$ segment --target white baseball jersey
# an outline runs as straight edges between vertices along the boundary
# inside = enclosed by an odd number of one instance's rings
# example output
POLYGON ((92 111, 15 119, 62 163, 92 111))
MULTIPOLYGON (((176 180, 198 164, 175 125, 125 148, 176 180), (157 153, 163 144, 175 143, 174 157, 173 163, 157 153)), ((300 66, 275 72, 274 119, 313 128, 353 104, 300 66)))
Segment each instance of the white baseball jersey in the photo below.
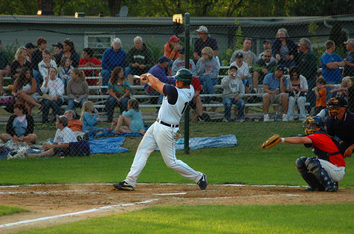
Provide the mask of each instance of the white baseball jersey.
POLYGON ((181 117, 185 110, 188 104, 192 99, 194 95, 194 89, 192 85, 191 84, 189 89, 181 89, 174 87, 165 85, 164 90, 164 92, 167 92, 167 96, 164 96, 162 104, 158 114, 158 119, 167 123, 175 125, 179 124, 181 117))

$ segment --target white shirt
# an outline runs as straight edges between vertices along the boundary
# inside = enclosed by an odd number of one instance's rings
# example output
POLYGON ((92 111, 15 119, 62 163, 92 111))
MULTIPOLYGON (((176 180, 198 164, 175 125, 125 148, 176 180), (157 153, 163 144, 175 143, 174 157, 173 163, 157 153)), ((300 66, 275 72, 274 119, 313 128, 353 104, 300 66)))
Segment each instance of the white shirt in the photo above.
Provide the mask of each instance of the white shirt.
POLYGON ((249 67, 247 63, 243 61, 243 65, 240 67, 235 63, 237 62, 233 62, 230 66, 230 67, 232 66, 236 66, 238 68, 237 73, 237 77, 241 79, 241 78, 246 76, 246 77, 250 76, 249 69, 249 67))
POLYGON ((61 79, 57 78, 54 80, 49 79, 47 86, 46 88, 44 85, 46 81, 44 80, 42 85, 41 90, 43 93, 48 93, 48 95, 54 98, 55 97, 58 95, 63 96, 65 91, 64 85, 61 79))
POLYGON ((66 127, 62 130, 58 129, 57 131, 53 142, 58 144, 60 145, 65 143, 76 142, 77 142, 77 138, 75 134, 70 128, 66 127))
POLYGON ((57 69, 57 65, 55 61, 51 59, 50 62, 49 66, 47 67, 43 60, 38 64, 38 68, 41 75, 43 79, 47 76, 48 76, 48 71, 50 67, 53 67, 57 69))

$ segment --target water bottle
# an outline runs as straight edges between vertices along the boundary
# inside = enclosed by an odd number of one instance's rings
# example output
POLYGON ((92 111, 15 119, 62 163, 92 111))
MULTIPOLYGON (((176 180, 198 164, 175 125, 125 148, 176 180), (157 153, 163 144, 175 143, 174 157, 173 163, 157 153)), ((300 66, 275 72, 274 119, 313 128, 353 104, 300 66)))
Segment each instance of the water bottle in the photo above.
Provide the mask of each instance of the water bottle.
POLYGON ((274 122, 277 122, 277 115, 275 115, 274 118, 274 122))

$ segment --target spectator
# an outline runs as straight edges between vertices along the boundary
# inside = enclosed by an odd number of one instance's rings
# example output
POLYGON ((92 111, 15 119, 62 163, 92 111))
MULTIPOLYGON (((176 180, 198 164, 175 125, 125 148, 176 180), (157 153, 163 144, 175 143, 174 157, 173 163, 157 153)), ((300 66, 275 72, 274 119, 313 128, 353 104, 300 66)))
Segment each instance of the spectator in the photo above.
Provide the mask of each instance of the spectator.
POLYGON ((354 76, 354 39, 352 38, 343 43, 346 45, 346 49, 350 52, 348 52, 345 59, 344 60, 345 64, 343 74, 344 78, 346 76, 354 76))
POLYGON ((280 64, 284 65, 286 67, 290 67, 295 66, 294 58, 297 53, 297 47, 293 40, 289 39, 288 31, 284 28, 280 28, 277 32, 276 37, 272 44, 272 53, 275 58, 277 63, 280 64))
POLYGON ((59 78, 63 81, 64 87, 66 87, 68 83, 71 79, 71 73, 74 68, 71 64, 71 60, 67 57, 62 57, 59 69, 59 73, 58 74, 59 78))
POLYGON ((263 80, 266 74, 267 75, 269 73, 274 73, 274 72, 276 69, 277 65, 274 59, 271 61, 272 56, 271 54, 271 50, 267 49, 268 50, 265 50, 261 59, 257 60, 257 62, 252 66, 253 72, 253 79, 252 77, 253 83, 253 92, 257 93, 257 88, 259 83, 262 84, 263 84, 263 80))
POLYGON ((245 103, 243 99, 242 99, 245 93, 245 88, 241 79, 237 77, 237 70, 238 70, 236 65, 231 65, 229 71, 229 75, 224 77, 221 82, 221 85, 223 89, 222 98, 223 96, 223 103, 225 108, 225 112, 223 121, 226 122, 230 121, 232 104, 236 105, 238 110, 238 115, 237 120, 241 121, 239 122, 244 122, 244 115, 245 103))
POLYGON ((97 110, 93 108, 95 107, 94 106, 93 102, 89 101, 86 101, 83 105, 81 112, 81 117, 80 119, 83 123, 83 127, 82 129, 84 133, 95 133, 104 132, 108 130, 105 128, 101 128, 95 126, 101 123, 101 121, 99 118, 99 114, 97 110), (94 114, 92 113, 95 112, 94 114))
POLYGON ((181 49, 181 45, 179 43, 180 39, 178 37, 174 36, 171 36, 169 40, 164 46, 164 55, 173 61, 175 61, 179 56, 179 50, 181 49))
POLYGON ((56 61, 58 67, 60 66, 60 62, 61 62, 60 58, 60 54, 63 50, 63 44, 61 42, 57 42, 59 43, 53 44, 52 45, 54 49, 54 56, 53 56, 55 61, 56 61))
MULTIPOLYGON (((258 55, 258 59, 262 59, 265 51, 268 50, 270 50, 270 52, 272 48, 272 44, 271 40, 265 39, 263 42, 263 49, 265 50, 258 55)), ((273 62, 275 60, 274 57, 271 57, 271 62, 273 62)))
POLYGON ((252 39, 250 38, 246 38, 243 43, 243 48, 234 52, 230 60, 230 64, 232 64, 235 60, 236 54, 241 53, 243 56, 245 62, 251 67, 257 60, 257 56, 250 50, 252 45, 252 39))
MULTIPOLYGON (((68 119, 68 128, 69 128, 74 132, 78 139, 83 139, 84 134, 82 130, 83 124, 82 120, 76 119, 76 115, 75 111, 71 110, 66 110, 64 114, 68 119)), ((87 140, 87 139, 88 138, 84 139, 87 140)))
MULTIPOLYGON (((214 87, 212 87, 218 83, 218 76, 220 67, 217 61, 213 55, 213 50, 209 47, 205 47, 202 51, 202 56, 198 61, 196 65, 196 71, 200 81, 202 84, 204 93, 209 94, 214 94, 214 87)), ((210 103, 211 98, 209 97, 208 96, 205 100, 206 103, 210 103)))
POLYGON ((354 113, 354 76, 352 77, 350 77, 348 84, 348 111, 354 113))
POLYGON ((31 70, 32 70, 32 64, 26 59, 27 57, 27 49, 24 47, 22 46, 18 48, 15 55, 15 59, 11 64, 10 69, 10 73, 12 81, 12 84, 19 76, 20 72, 23 67, 25 67, 31 70))
POLYGON ((305 38, 301 38, 300 41, 300 45, 299 49, 300 51, 295 58, 296 64, 299 68, 301 72, 301 73, 307 80, 309 92, 308 91, 307 99, 310 103, 310 104, 307 108, 309 114, 311 110, 314 106, 315 108, 316 98, 314 92, 312 91, 316 84, 317 59, 311 50, 311 43, 309 39, 305 38))
POLYGON ((57 77, 57 71, 54 67, 50 67, 49 69, 48 76, 45 77, 43 83, 41 87, 41 90, 43 94, 43 105, 42 110, 43 108, 42 122, 43 124, 48 123, 48 119, 49 109, 52 108, 55 115, 59 115, 60 113, 60 108, 63 102, 64 89, 64 85, 62 81, 62 80, 57 77))
MULTIPOLYGON (((101 67, 101 61, 93 56, 94 52, 93 49, 89 48, 84 48, 83 50, 82 57, 79 61, 79 67, 101 67)), ((86 80, 89 86, 96 85, 97 83, 97 79, 92 79, 94 77, 98 75, 97 70, 92 69, 88 70, 89 69, 83 69, 84 72, 87 80, 86 80), (89 76, 91 79, 87 79, 89 76)))
MULTIPOLYGON (((165 70, 168 66, 168 65, 171 60, 165 56, 161 56, 158 60, 157 64, 150 69, 148 73, 152 74, 154 76, 164 83, 174 85, 176 80, 168 78, 166 75, 165 70)), ((146 84, 145 83, 144 88, 145 92, 149 95, 159 95, 159 97, 157 101, 155 98, 150 99, 151 103, 157 103, 161 104, 162 102, 163 95, 159 93, 150 86, 146 84)))
MULTIPOLYGON (((333 41, 329 40, 325 42, 325 46, 326 50, 322 56, 321 57, 321 62, 322 72, 323 76, 326 81, 326 84, 340 84, 342 79, 341 71, 340 71, 339 67, 344 67, 345 63, 338 54, 334 53, 335 49, 335 44, 333 41)), ((328 93, 330 89, 327 89, 327 100, 329 100, 332 96, 332 94, 328 93)))
POLYGON ((250 93, 250 90, 248 80, 247 78, 250 76, 249 67, 247 63, 243 61, 243 54, 241 53, 237 53, 235 56, 236 60, 229 66, 236 66, 237 68, 237 77, 241 79, 242 80, 245 87, 245 93, 250 93))
POLYGON ((35 48, 36 48, 38 47, 33 44, 34 43, 29 42, 31 43, 27 43, 25 47, 27 50, 27 59, 30 63, 32 59, 32 55, 35 50, 35 48))
POLYGON ((47 42, 45 38, 41 37, 39 37, 36 42, 38 49, 33 52, 31 61, 33 70, 33 76, 37 83, 37 87, 36 92, 39 93, 40 93, 40 84, 44 83, 43 82, 44 77, 41 76, 39 72, 39 69, 38 64, 44 59, 42 58, 43 52, 47 46, 47 42))
POLYGON ((53 68, 57 69, 57 66, 55 61, 51 59, 51 52, 48 50, 44 50, 42 56, 43 60, 38 64, 39 71, 41 76, 44 77, 48 76, 48 71, 50 67, 55 67, 53 68))
POLYGON ((108 84, 108 92, 110 96, 106 102, 107 122, 111 123, 113 119, 114 108, 119 105, 120 110, 121 114, 122 112, 127 110, 127 104, 130 97, 131 89, 129 82, 125 80, 124 73, 124 69, 120 67, 116 67, 112 72, 111 77, 108 84))
POLYGON ((326 108, 326 100, 327 92, 325 88, 326 81, 323 77, 319 77, 316 81, 316 86, 314 89, 315 94, 316 98, 316 102, 315 115, 317 115, 321 110, 326 108))
POLYGON ((287 72, 286 68, 282 65, 278 65, 276 70, 274 73, 270 73, 265 76, 263 84, 264 90, 263 100, 264 122, 269 121, 269 115, 268 113, 270 104, 277 103, 282 106, 283 115, 282 118, 283 121, 287 121, 288 99, 288 97, 286 93, 285 94, 286 88, 286 81, 283 74, 287 72))
POLYGON ((122 115, 119 116, 117 123, 117 125, 113 131, 113 132, 118 134, 121 133, 139 133, 143 134, 145 133, 145 129, 143 121, 142 114, 139 108, 139 104, 137 100, 135 99, 130 99, 128 102, 128 111, 123 111, 122 115), (124 124, 127 126, 122 126, 124 124))
POLYGON ((35 80, 32 76, 32 74, 31 70, 25 67, 21 69, 21 70, 18 78, 15 80, 14 85, 12 92, 12 96, 17 97, 17 102, 25 103, 24 104, 27 110, 28 114, 32 114, 31 113, 32 106, 36 106, 40 109, 43 108, 41 104, 37 102, 38 100, 37 94, 35 93, 37 85, 35 80))
POLYGON ((325 87, 327 87, 334 88, 330 90, 330 93, 336 93, 336 98, 341 97, 347 100, 347 94, 349 82, 350 77, 348 76, 343 78, 341 84, 335 84, 325 85, 325 87))
POLYGON ((71 73, 71 75, 72 79, 68 82, 67 90, 68 100, 68 104, 66 110, 75 110, 75 106, 78 105, 82 106, 84 102, 86 102, 88 98, 89 92, 88 85, 86 81, 85 80, 85 75, 83 71, 77 68, 74 68, 71 73))
POLYGON ((14 143, 22 142, 26 142, 29 146, 35 143, 37 138, 36 134, 32 133, 34 132, 34 122, 33 117, 29 114, 27 113, 27 109, 25 105, 21 103, 16 103, 14 106, 14 114, 10 116, 6 125, 6 133, 2 134, 1 135, 0 137, 3 142, 6 142, 7 139, 11 139, 14 143))
POLYGON ((80 56, 79 55, 76 51, 75 45, 73 41, 71 39, 67 38, 63 41, 63 44, 64 50, 59 53, 58 57, 58 61, 61 61, 63 57, 67 57, 70 59, 71 63, 71 65, 75 68, 77 68, 79 65, 80 56))
POLYGON ((329 118, 327 118, 326 124, 328 135, 334 137, 338 137, 341 141, 339 148, 341 154, 345 157, 350 157, 354 149, 354 113, 351 113, 346 110, 347 104, 346 100, 342 98, 332 98, 328 103, 329 118))
POLYGON ((210 120, 210 118, 207 114, 203 114, 203 107, 200 95, 200 91, 202 90, 201 84, 198 78, 194 76, 193 76, 191 85, 193 86, 195 92, 192 100, 190 103, 190 106, 194 109, 196 109, 197 117, 196 121, 202 121, 200 122, 208 121, 208 116, 210 120))
MULTIPOLYGON (((173 62, 172 69, 172 73, 171 71, 172 76, 176 75, 176 74, 181 68, 185 68, 185 49, 186 48, 182 47, 181 48, 179 51, 179 58, 178 58, 173 62)), ((189 70, 191 70, 194 77, 195 75, 196 77, 196 68, 195 64, 192 59, 189 59, 189 70)))
POLYGON ((205 47, 209 47, 212 48, 213 52, 213 55, 219 63, 219 60, 217 56, 218 54, 218 45, 216 40, 215 39, 208 36, 208 31, 207 27, 203 26, 200 26, 196 31, 198 34, 198 39, 195 41, 194 46, 193 53, 196 63, 202 56, 202 51, 205 47))
MULTIPOLYGON (((127 67, 125 67, 125 75, 132 86, 134 84, 133 79, 131 79, 129 75, 136 75, 140 76, 141 74, 145 73, 154 65, 152 52, 148 46, 144 43, 142 37, 138 36, 134 38, 134 47, 129 50, 127 54, 126 63, 127 61, 127 67)), ((140 79, 138 82, 140 83, 140 79)))
POLYGON ((289 98, 288 103, 289 103, 287 115, 289 121, 295 120, 294 119, 293 115, 295 104, 296 102, 300 113, 299 120, 303 122, 306 118, 305 106, 307 93, 308 91, 308 86, 306 78, 304 76, 300 75, 300 71, 299 67, 295 66, 290 68, 290 77, 286 80, 287 86, 286 90, 289 94, 289 98))
POLYGON ((5 93, 4 89, 3 88, 3 76, 8 75, 10 72, 10 68, 8 60, 5 54, 2 50, 2 43, 0 39, 0 96, 4 95, 5 93))
POLYGON ((120 39, 119 38, 115 38, 112 43, 112 47, 106 50, 103 55, 102 62, 102 69, 101 74, 103 78, 102 83, 103 85, 107 85, 109 80, 111 76, 111 72, 117 67, 121 67, 121 68, 125 69, 126 53, 123 49, 121 49, 122 44, 120 39))
POLYGON ((47 144, 43 146, 43 149, 41 153, 37 154, 25 154, 26 157, 34 158, 37 157, 51 156, 55 155, 62 156, 66 156, 70 155, 70 143, 75 142, 77 142, 77 138, 73 131, 69 128, 67 127, 68 123, 68 119, 66 116, 62 115, 60 116, 56 116, 56 127, 57 129, 53 143, 54 144, 47 144))

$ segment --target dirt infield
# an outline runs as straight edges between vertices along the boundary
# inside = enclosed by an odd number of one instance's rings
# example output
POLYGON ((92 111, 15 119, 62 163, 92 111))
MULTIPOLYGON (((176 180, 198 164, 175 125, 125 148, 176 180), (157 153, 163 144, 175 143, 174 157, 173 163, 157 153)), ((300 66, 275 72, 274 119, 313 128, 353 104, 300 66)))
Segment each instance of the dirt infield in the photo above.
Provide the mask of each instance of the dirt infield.
POLYGON ((151 206, 162 205, 201 205, 205 204, 238 205, 303 204, 332 203, 354 203, 354 189, 339 189, 337 193, 315 192, 305 192, 303 188, 296 187, 274 186, 253 186, 231 185, 209 185, 206 191, 201 191, 197 185, 186 184, 182 185, 172 184, 138 184, 137 190, 132 192, 126 191, 119 191, 113 188, 111 184, 82 184, 78 185, 42 185, 20 186, 0 186, 0 204, 25 208, 31 211, 13 215, 0 217, 0 232, 3 233, 42 227, 64 223, 77 221, 83 219, 136 210, 151 206))

